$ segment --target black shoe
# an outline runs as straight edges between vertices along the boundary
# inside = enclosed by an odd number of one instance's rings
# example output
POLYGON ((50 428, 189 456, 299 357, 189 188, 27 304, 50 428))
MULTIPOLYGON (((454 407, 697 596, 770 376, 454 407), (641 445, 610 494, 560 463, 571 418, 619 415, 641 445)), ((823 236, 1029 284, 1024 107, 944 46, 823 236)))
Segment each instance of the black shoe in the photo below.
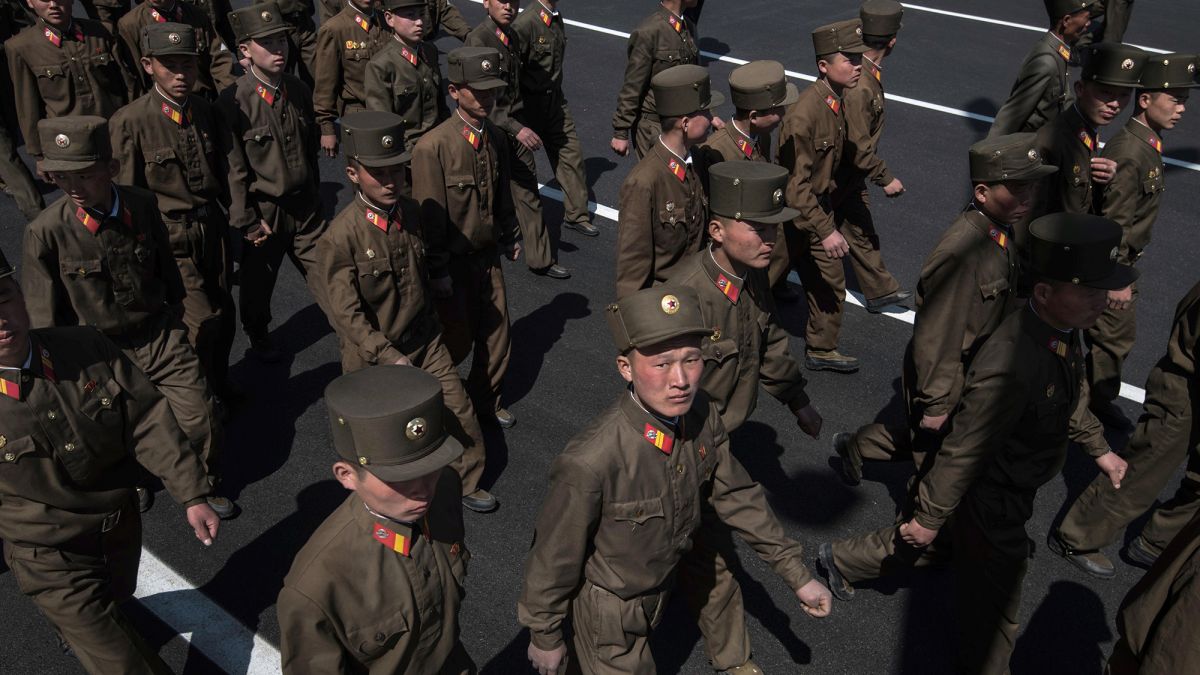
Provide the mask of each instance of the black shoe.
POLYGON ((841 601, 852 601, 855 596, 855 590, 852 585, 847 582, 837 568, 833 560, 832 547, 830 543, 822 543, 819 548, 818 555, 818 570, 824 573, 828 585, 833 595, 841 601))
POLYGON ((1115 575, 1115 568, 1110 560, 1101 551, 1079 551, 1069 548, 1061 539, 1057 531, 1053 531, 1048 535, 1047 542, 1048 548, 1057 555, 1065 559, 1078 568, 1091 576, 1102 579, 1112 579, 1115 575))
POLYGON ((1132 564, 1142 568, 1149 569, 1156 561, 1159 555, 1152 552, 1141 536, 1139 536, 1134 539, 1125 547, 1123 552, 1126 560, 1132 564))
POLYGON ((1115 402, 1092 399, 1089 403, 1089 409, 1097 418, 1103 424, 1111 430, 1124 434, 1132 434, 1135 429, 1134 423, 1128 419, 1120 408, 1115 402))
POLYGON ((138 502, 138 509, 140 513, 146 513, 152 507, 154 500, 154 496, 150 489, 143 487, 137 487, 136 491, 138 502))
POLYGON ((778 303, 790 304, 798 301, 800 296, 791 286, 786 280, 777 284, 772 290, 774 298, 778 303))
POLYGON ((588 237, 598 237, 601 231, 592 223, 587 221, 575 223, 573 222, 564 222, 562 227, 573 230, 588 237))
POLYGON ((859 368, 859 358, 840 354, 835 350, 828 351, 806 351, 805 368, 815 371, 825 370, 846 373, 856 372, 859 368))
POLYGON ((484 489, 477 489, 470 495, 462 497, 462 502, 463 506, 473 511, 480 513, 488 513, 498 509, 498 500, 484 489))
POLYGON ((275 346, 269 335, 264 333, 260 335, 250 337, 250 347, 249 351, 250 355, 260 362, 266 364, 274 364, 280 362, 283 358, 283 354, 275 346))
POLYGON ((539 269, 531 269, 531 271, 540 276, 544 276, 555 279, 567 279, 571 277, 571 271, 557 263, 555 263, 547 267, 539 269))
POLYGON ((497 423, 501 428, 508 429, 514 427, 516 423, 516 419, 514 415, 505 408, 501 408, 495 411, 495 419, 497 423))
POLYGON ((833 448, 841 460, 841 475, 846 485, 855 486, 861 484, 863 461, 861 455, 850 441, 852 437, 852 433, 842 432, 836 434, 833 438, 833 448))
POLYGON ((879 298, 867 300, 866 307, 867 311, 873 313, 881 313, 887 306, 896 305, 908 299, 912 296, 912 292, 907 290, 899 290, 879 298))

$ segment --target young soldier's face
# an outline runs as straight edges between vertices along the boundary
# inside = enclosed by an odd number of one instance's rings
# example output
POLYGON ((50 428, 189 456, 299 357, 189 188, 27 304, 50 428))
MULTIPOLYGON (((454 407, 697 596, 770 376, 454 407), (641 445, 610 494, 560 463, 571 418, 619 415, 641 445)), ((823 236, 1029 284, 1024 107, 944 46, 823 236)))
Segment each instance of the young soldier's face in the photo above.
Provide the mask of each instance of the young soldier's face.
POLYGON ((431 503, 435 496, 440 470, 421 477, 405 481, 393 482, 385 482, 366 470, 353 466, 346 462, 337 462, 333 467, 335 477, 345 488, 357 492, 364 502, 372 511, 398 521, 407 522, 415 522, 426 514, 431 503))
POLYGON ((993 220, 1002 224, 1013 225, 1025 219, 1030 213, 1039 185, 1037 181, 1012 181, 987 185, 983 184, 976 186, 975 195, 976 205, 993 220))
POLYGON ((463 111, 476 118, 484 118, 489 115, 494 107, 498 90, 492 89, 474 89, 466 85, 459 86, 451 84, 448 91, 463 111))
POLYGON ((483 0, 484 7, 488 14, 496 24, 503 27, 510 25, 515 18, 519 8, 519 0, 483 0))
POLYGON ((405 183, 405 165, 401 164, 385 167, 368 167, 356 164, 347 165, 347 176, 370 202, 382 207, 389 208, 397 202, 397 196, 405 183))
POLYGON ((768 133, 774 130, 781 122, 784 111, 783 107, 777 107, 762 111, 754 111, 751 115, 751 124, 754 131, 761 133, 768 133))
POLYGON ((1038 314, 1050 324, 1060 328, 1088 329, 1094 326, 1107 307, 1107 291, 1064 282, 1049 283, 1039 282, 1034 286, 1034 298, 1038 305, 1038 314))
POLYGON ((1154 128, 1161 130, 1171 130, 1177 125, 1186 109, 1189 93, 1189 89, 1174 89, 1157 92, 1144 92, 1139 95, 1139 103, 1145 108, 1147 119, 1154 128))
POLYGON ((636 349, 617 358, 618 368, 624 379, 633 384, 634 391, 643 405, 662 416, 669 417, 685 414, 690 408, 698 390, 700 378, 703 372, 703 361, 699 345, 699 338, 695 336, 681 336, 643 349, 636 349))
POLYGON ((684 129, 685 142, 689 147, 701 143, 706 140, 711 129, 712 119, 712 113, 706 110, 695 113, 686 117, 681 123, 684 129))
POLYGON ((422 40, 424 20, 424 8, 411 6, 385 11, 385 20, 392 29, 393 33, 409 43, 416 43, 422 40))
POLYGON ((0 362, 12 366, 18 366, 23 363, 28 354, 28 333, 30 321, 19 285, 13 277, 0 279, 0 362))
POLYGON ((94 208, 109 203, 112 192, 112 178, 117 167, 115 161, 101 161, 85 169, 70 171, 53 171, 48 174, 51 179, 71 200, 78 207, 94 208))
POLYGON ((255 67, 264 74, 275 76, 281 74, 285 68, 290 47, 285 33, 277 33, 272 35, 252 39, 240 44, 239 49, 243 57, 248 58, 255 67))
POLYGON ((142 57, 141 62, 146 73, 150 75, 154 83, 164 92, 176 100, 182 100, 191 90, 198 76, 197 57, 190 55, 174 54, 151 57, 142 57))
POLYGON ((1089 11, 1079 11, 1071 14, 1063 18, 1063 40, 1068 44, 1075 44, 1087 30, 1090 24, 1091 15, 1089 11))
POLYGON ((70 21, 71 17, 71 4, 61 0, 28 0, 29 5, 38 17, 47 23, 55 26, 62 25, 70 21))
POLYGON ((1131 100, 1133 91, 1131 87, 1107 85, 1094 82, 1086 82, 1080 81, 1075 83, 1075 90, 1077 97, 1076 105, 1084 119, 1096 126, 1105 126, 1111 123, 1131 100))
POLYGON ((769 265, 776 242, 778 229, 776 225, 741 221, 719 218, 714 218, 709 225, 709 235, 731 261, 753 269, 766 269, 769 265))
POLYGON ((862 58, 860 54, 838 53, 819 60, 818 67, 820 71, 830 82, 845 88, 852 88, 857 85, 862 71, 862 58))

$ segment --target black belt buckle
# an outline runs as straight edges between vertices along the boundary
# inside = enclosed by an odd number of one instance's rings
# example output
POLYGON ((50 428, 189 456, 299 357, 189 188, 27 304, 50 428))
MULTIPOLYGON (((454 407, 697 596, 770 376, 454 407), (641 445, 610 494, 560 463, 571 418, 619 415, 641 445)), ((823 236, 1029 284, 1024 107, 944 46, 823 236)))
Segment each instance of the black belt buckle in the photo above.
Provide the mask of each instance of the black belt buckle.
POLYGON ((101 527, 101 532, 106 533, 115 528, 120 521, 121 511, 117 510, 104 518, 101 527))

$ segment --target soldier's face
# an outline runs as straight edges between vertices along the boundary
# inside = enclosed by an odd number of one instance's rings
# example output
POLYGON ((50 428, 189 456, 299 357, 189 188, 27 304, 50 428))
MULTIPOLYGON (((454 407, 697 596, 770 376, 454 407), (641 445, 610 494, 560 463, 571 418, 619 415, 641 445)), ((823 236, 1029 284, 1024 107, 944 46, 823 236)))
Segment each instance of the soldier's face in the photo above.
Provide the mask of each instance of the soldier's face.
POLYGON ((19 285, 13 277, 0 279, 0 364, 19 368, 24 362, 28 354, 28 333, 30 321, 19 285))
POLYGON ((475 118, 479 119, 487 117, 494 107, 498 89, 475 89, 468 86, 462 86, 450 85, 449 90, 452 96, 463 111, 475 118))
POLYGON ((1035 285, 1033 294, 1038 315, 1053 326, 1062 329, 1088 329, 1094 326, 1107 307, 1107 291, 1064 282, 1045 283, 1040 282, 1035 285))
POLYGON ((410 43, 416 43, 421 41, 423 33, 425 11, 420 7, 404 7, 385 11, 385 20, 397 36, 410 43))
POLYGON ((286 66, 289 44, 285 32, 249 40, 239 45, 239 49, 245 58, 249 58, 252 64, 262 73, 273 76, 280 75, 286 66))
POLYGON ((484 7, 488 14, 497 25, 502 26, 509 26, 516 16, 519 8, 519 0, 483 0, 484 7))
POLYGON ((1145 110, 1147 120, 1154 129, 1161 130, 1169 130, 1175 128, 1186 109, 1189 93, 1189 89, 1175 89, 1158 92, 1147 92, 1139 95, 1139 103, 1145 110))
POLYGON ((701 111, 691 115, 684 117, 681 123, 684 134, 685 142, 689 147, 701 143, 706 140, 711 129, 712 115, 711 111, 701 111))
POLYGON ((715 218, 709 223, 709 232, 711 239, 719 246, 714 251, 714 256, 727 259, 735 267, 758 269, 766 269, 769 265, 776 242, 778 229, 776 225, 715 218))
POLYGON ((862 72, 862 58, 860 54, 837 53, 818 61, 818 68, 828 81, 843 88, 852 88, 857 85, 862 72))
POLYGON ((28 0, 30 6, 37 16, 47 23, 53 25, 61 25, 67 23, 71 17, 71 4, 67 3, 63 0, 28 0))
POLYGON ((1069 44, 1075 44, 1087 30, 1090 24, 1091 15, 1089 11, 1080 11, 1068 15, 1062 19, 1062 35, 1063 41, 1069 44))
POLYGON ((975 196, 975 203, 983 212, 993 220, 1003 224, 1013 225, 1025 219, 1029 214, 1036 196, 1039 183, 1033 181, 1014 181, 989 185, 981 184, 976 187, 975 196))
POLYGON ((435 495, 440 470, 412 480, 393 482, 383 481, 368 471, 354 467, 346 462, 339 462, 334 465, 334 476, 345 488, 357 492, 364 502, 371 510, 395 520, 413 523, 425 515, 435 495))
POLYGON ((117 166, 115 160, 108 162, 98 162, 85 169, 73 171, 55 171, 48 173, 51 179, 71 200, 76 206, 92 208, 111 204, 112 186, 112 178, 115 174, 117 166))
POLYGON ((1111 123, 1129 103, 1132 97, 1133 90, 1129 87, 1106 85, 1093 82, 1080 82, 1075 83, 1075 90, 1077 97, 1076 105, 1083 117, 1095 126, 1105 126, 1111 123))
POLYGON ((189 55, 174 54, 151 57, 142 57, 141 61, 145 71, 159 88, 176 100, 182 100, 191 90, 198 76, 197 57, 189 55))
POLYGON ((685 414, 690 408, 699 388, 699 383, 703 370, 703 361, 699 345, 699 338, 695 336, 681 336, 646 348, 633 350, 628 355, 617 357, 618 369, 625 380, 633 384, 634 391, 643 405, 662 416, 669 417, 685 414))
POLYGON ((762 111, 752 111, 750 119, 753 130, 760 133, 768 133, 774 130, 781 122, 784 111, 783 107, 778 107, 762 111))
POLYGON ((398 194, 403 188, 406 178, 404 164, 386 167, 367 167, 359 165, 347 165, 347 176, 370 202, 382 207, 389 208, 396 203, 398 194))

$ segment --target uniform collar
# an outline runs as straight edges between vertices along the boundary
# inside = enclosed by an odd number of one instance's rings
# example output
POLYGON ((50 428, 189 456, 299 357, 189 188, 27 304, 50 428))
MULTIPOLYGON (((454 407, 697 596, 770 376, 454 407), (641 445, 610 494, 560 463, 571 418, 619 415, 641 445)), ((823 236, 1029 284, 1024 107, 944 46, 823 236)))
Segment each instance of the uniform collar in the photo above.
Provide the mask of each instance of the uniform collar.
POLYGON ((541 0, 538 0, 539 4, 546 12, 552 16, 556 17, 560 15, 559 10, 550 8, 546 3, 541 0))
POLYGON ((864 55, 862 60, 864 61, 864 69, 867 70, 875 77, 876 81, 881 82, 883 69, 882 65, 869 58, 864 55))
POLYGON ((44 37, 56 46, 60 46, 64 37, 70 37, 78 41, 82 41, 84 37, 82 29, 78 23, 72 18, 65 27, 61 29, 46 22, 39 17, 38 21, 42 24, 42 32, 44 37))
POLYGON ((1052 31, 1048 31, 1047 35, 1049 38, 1048 42, 1053 49, 1062 57, 1064 61, 1069 61, 1073 52, 1072 47, 1066 43, 1057 35, 1052 31))
POLYGON ((1130 132, 1141 139, 1161 154, 1163 150, 1163 145, 1161 135, 1156 132, 1143 122, 1135 117, 1131 117, 1126 127, 1130 132))
POLYGON ((375 16, 375 11, 373 10, 369 11, 362 9, 355 5, 350 0, 346 0, 346 7, 351 11, 361 16, 365 17, 369 20, 373 20, 375 16))
POLYGON ((669 455, 673 452, 676 441, 679 435, 678 429, 682 420, 682 416, 671 419, 663 418, 649 411, 635 396, 632 385, 630 385, 621 400, 621 407, 622 411, 648 448, 669 455))
POLYGON ((403 227, 399 217, 399 202, 388 209, 375 204, 366 198, 361 191, 356 193, 357 197, 365 207, 365 219, 371 224, 383 231, 386 232, 389 225, 395 224, 399 230, 403 227))
POLYGON ((745 278, 737 276, 733 272, 723 269, 715 259, 711 242, 701 260, 702 267, 710 280, 714 285, 727 299, 732 304, 737 304, 745 284, 745 278))
POLYGON ((692 162, 690 151, 686 157, 681 156, 675 152, 664 143, 660 134, 656 147, 660 148, 669 155, 675 158, 685 164, 691 164, 692 162))
POLYGON ((1064 331, 1056 328, 1045 322, 1037 313, 1030 299, 1024 309, 1025 315, 1022 324, 1025 330, 1038 345, 1066 360, 1070 358, 1074 344, 1076 331, 1072 329, 1064 331))

